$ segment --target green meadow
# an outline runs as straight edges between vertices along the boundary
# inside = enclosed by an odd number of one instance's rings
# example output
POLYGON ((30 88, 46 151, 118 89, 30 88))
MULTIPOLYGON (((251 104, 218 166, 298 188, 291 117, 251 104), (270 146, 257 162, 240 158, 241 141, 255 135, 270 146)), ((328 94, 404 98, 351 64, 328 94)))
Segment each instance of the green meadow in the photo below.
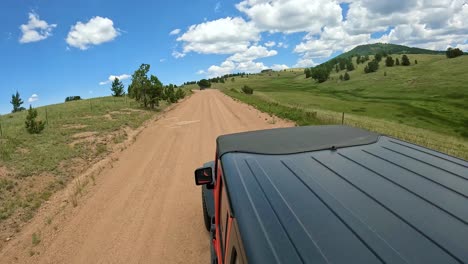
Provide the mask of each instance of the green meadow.
MULTIPOLYGON (((356 64, 355 58, 353 59, 356 70, 349 72, 351 79, 347 81, 340 81, 339 76, 345 74, 345 70, 338 72, 333 70, 329 80, 320 84, 311 79, 306 79, 302 69, 296 69, 238 77, 230 78, 224 83, 213 83, 213 88, 218 88, 233 97, 255 106, 260 109, 297 122, 299 125, 341 123, 344 112, 344 123, 369 129, 439 150, 446 153, 467 159, 468 155, 468 55, 449 60, 443 55, 408 54, 412 65, 385 67, 385 58, 381 61, 377 72, 364 74, 364 64, 356 64), (240 91, 245 84, 254 89, 254 95, 246 95, 240 91)), ((394 59, 401 59, 401 55, 392 55, 394 59)))

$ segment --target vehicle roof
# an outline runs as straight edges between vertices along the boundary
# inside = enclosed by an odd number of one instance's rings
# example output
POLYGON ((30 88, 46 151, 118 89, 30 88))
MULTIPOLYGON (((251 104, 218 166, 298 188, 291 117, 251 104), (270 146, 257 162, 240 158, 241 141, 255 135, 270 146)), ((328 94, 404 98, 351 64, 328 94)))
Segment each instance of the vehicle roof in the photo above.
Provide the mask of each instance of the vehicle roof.
POLYGON ((266 154, 288 154, 306 152, 326 149, 346 147, 374 143, 378 140, 378 134, 361 129, 348 126, 331 125, 329 126, 309 126, 285 128, 280 128, 254 131, 225 135, 218 137, 217 141, 218 153, 220 157, 227 153, 236 152, 266 154))
POLYGON ((237 220, 247 258, 252 263, 461 263, 468 262, 468 162, 431 150, 381 135, 376 143, 345 148, 286 155, 263 155, 247 153, 227 153, 221 160, 232 211, 237 220))

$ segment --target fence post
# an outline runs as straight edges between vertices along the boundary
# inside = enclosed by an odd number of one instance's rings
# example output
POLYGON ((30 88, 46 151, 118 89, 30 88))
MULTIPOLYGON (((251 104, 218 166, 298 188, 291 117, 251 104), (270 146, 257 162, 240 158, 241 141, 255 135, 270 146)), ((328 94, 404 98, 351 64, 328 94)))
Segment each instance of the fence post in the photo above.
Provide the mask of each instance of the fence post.
POLYGON ((343 111, 342 116, 342 125, 344 125, 344 122, 345 114, 343 111))
POLYGON ((0 123, 0 136, 3 137, 3 134, 1 122, 0 123))

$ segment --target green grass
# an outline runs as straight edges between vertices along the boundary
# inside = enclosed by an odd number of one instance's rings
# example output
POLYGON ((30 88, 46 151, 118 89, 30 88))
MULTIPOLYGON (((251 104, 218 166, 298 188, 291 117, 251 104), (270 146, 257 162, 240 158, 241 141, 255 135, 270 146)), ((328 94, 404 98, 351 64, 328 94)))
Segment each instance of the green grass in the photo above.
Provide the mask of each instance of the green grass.
POLYGON ((34 135, 27 133, 24 124, 27 112, 22 112, 0 116, 1 131, 0 138, 0 172, 0 204, 0 227, 8 226, 10 218, 27 221, 33 217, 36 211, 53 193, 62 188, 72 179, 89 167, 93 163, 103 158, 111 150, 113 145, 120 143, 126 140, 128 136, 127 131, 138 128, 145 121, 156 115, 158 111, 166 106, 162 104, 160 109, 156 111, 143 110, 138 103, 127 98, 119 98, 105 97, 81 101, 77 101, 37 108, 40 120, 47 121, 46 129, 40 134, 34 135))
MULTIPOLYGON (((391 135, 439 150, 463 158, 468 159, 468 73, 468 55, 450 60, 441 55, 413 55, 409 55, 412 65, 407 67, 402 66, 386 67, 383 60, 377 73, 367 74, 363 72, 364 64, 356 65, 356 70, 349 73, 351 77, 351 81, 339 81, 339 75, 346 72, 333 72, 329 80, 321 84, 305 78, 302 69, 254 75, 247 78, 236 77, 234 82, 229 81, 224 84, 214 84, 213 88, 219 88, 227 94, 233 97, 255 106, 260 109, 295 121, 300 125, 323 123, 341 123, 341 113, 345 112, 345 123, 362 127, 391 135), (248 96, 239 91, 246 84, 254 89, 254 95, 248 96), (305 118, 301 111, 315 114, 315 120, 305 118), (414 59, 418 60, 418 65, 414 64, 414 59)), ((394 60, 397 56, 401 60, 401 55, 393 55, 394 60)))

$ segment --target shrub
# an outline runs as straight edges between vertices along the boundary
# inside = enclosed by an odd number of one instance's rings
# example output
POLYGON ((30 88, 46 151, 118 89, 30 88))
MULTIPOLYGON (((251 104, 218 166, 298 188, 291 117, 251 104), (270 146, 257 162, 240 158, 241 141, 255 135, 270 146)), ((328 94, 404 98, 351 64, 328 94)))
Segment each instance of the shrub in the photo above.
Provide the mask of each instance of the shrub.
POLYGON ((410 65, 410 61, 407 55, 403 55, 402 58, 402 62, 400 63, 404 66, 408 66, 410 65))
POLYGON ((205 79, 200 80, 197 84, 199 85, 200 89, 210 88, 211 86, 211 82, 205 79))
POLYGON ((242 91, 246 94, 253 94, 253 89, 250 87, 246 85, 245 85, 242 87, 242 91))
POLYGON ((453 58, 458 57, 463 55, 463 51, 458 48, 456 48, 454 49, 449 47, 446 52, 447 59, 448 58, 453 58))
POLYGON ((38 115, 37 110, 32 108, 32 106, 29 107, 27 118, 26 116, 25 126, 27 130, 30 134, 38 134, 42 132, 42 131, 45 127, 45 123, 42 121, 37 121, 36 119, 38 115))
POLYGON ((181 88, 177 88, 177 90, 175 94, 176 98, 179 100, 184 98, 185 97, 185 93, 181 88))
POLYGON ((370 62, 369 62, 367 66, 366 66, 364 70, 366 72, 364 73, 369 73, 376 72, 378 70, 379 66, 378 62, 374 60, 370 62))
POLYGON ((329 77, 331 69, 330 70, 325 66, 318 66, 311 69, 311 77, 315 80, 320 83, 325 82, 329 77))
POLYGON ((387 56, 386 61, 386 66, 389 67, 393 67, 394 65, 394 61, 392 57, 391 56, 387 56))
POLYGON ((349 76, 348 72, 346 72, 343 78, 345 81, 351 80, 350 79, 350 74, 349 76))
POLYGON ((79 96, 70 96, 66 98, 65 101, 66 102, 81 100, 83 99, 79 96))
POLYGON ((381 53, 377 53, 375 56, 375 60, 379 62, 382 60, 382 54, 381 53))

